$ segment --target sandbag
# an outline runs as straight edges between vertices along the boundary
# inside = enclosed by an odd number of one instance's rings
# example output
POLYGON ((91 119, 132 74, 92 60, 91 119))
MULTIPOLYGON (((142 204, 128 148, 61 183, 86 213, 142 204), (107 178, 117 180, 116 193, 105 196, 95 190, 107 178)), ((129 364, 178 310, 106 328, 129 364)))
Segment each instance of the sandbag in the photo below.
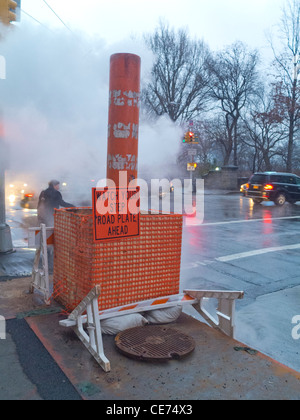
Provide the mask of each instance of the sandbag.
POLYGON ((147 325, 148 323, 147 319, 142 315, 138 313, 133 313, 135 314, 130 314, 103 320, 100 321, 101 329, 103 334, 111 335, 115 335, 124 330, 135 327, 147 325))
POLYGON ((161 309, 159 309, 147 312, 144 313, 144 316, 149 323, 152 324, 159 324, 170 323, 176 321, 182 312, 182 306, 176 306, 167 308, 161 309))

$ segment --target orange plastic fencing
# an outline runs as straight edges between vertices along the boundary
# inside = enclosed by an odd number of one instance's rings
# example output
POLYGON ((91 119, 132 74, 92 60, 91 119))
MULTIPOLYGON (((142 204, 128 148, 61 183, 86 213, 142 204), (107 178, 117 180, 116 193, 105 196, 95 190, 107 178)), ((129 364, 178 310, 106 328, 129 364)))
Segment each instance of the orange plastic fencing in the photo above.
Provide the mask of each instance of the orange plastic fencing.
POLYGON ((99 298, 99 309, 103 310, 143 300, 179 293, 181 253, 182 233, 182 215, 164 214, 140 214, 140 237, 103 243, 93 243, 93 220, 91 208, 78 208, 72 210, 61 209, 55 211, 55 222, 54 235, 55 239, 54 270, 54 293, 58 301, 71 311, 76 307, 95 285, 101 285, 101 294, 99 298))

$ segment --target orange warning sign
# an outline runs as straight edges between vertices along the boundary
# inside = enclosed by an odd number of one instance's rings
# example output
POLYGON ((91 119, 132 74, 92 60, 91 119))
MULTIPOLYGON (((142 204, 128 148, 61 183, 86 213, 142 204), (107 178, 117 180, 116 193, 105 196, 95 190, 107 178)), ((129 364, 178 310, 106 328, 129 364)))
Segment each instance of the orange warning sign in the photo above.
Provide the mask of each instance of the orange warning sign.
POLYGON ((94 240, 95 242, 121 239, 139 236, 140 234, 140 188, 131 188, 123 187, 109 188, 108 187, 101 189, 93 188, 92 199, 93 197, 93 226, 94 240))

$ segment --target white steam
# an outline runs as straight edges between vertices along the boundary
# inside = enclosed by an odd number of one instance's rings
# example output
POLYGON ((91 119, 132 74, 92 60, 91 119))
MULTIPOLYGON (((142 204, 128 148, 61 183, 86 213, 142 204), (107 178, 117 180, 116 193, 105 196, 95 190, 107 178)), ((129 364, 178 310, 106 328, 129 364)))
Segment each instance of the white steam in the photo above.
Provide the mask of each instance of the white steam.
MULTIPOLYGON (((0 42, 0 56, 4 56, 6 61, 6 80, 0 80, 0 108, 3 112, 5 138, 10 150, 8 173, 16 177, 30 178, 36 189, 42 189, 51 178, 64 179, 89 189, 91 179, 96 180, 106 177, 109 67, 110 54, 126 52, 140 55, 142 60, 142 77, 150 72, 153 57, 140 40, 123 41, 115 46, 107 46, 104 40, 97 38, 89 38, 79 33, 74 35, 65 30, 53 32, 41 27, 34 27, 24 24, 8 31, 0 42)), ((167 119, 163 118, 154 123, 141 122, 139 142, 139 172, 143 172, 144 166, 153 170, 153 177, 166 176, 164 169, 175 162, 180 136, 180 129, 167 119)))

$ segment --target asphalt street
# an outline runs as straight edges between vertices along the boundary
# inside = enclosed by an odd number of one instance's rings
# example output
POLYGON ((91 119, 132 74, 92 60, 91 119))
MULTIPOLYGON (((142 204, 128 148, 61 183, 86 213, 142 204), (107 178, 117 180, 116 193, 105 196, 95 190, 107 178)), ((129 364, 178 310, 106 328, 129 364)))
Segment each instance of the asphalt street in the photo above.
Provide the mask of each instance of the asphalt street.
POLYGON ((183 239, 181 282, 182 289, 189 288, 242 290, 246 293, 244 299, 236 304, 236 338, 250 345, 300 372, 300 342, 292 337, 292 319, 300 313, 300 274, 299 270, 300 252, 300 203, 293 205, 287 204, 280 208, 271 203, 253 205, 252 200, 236 195, 205 195, 204 202, 205 206, 203 223, 198 225, 196 219, 184 228, 183 239))

